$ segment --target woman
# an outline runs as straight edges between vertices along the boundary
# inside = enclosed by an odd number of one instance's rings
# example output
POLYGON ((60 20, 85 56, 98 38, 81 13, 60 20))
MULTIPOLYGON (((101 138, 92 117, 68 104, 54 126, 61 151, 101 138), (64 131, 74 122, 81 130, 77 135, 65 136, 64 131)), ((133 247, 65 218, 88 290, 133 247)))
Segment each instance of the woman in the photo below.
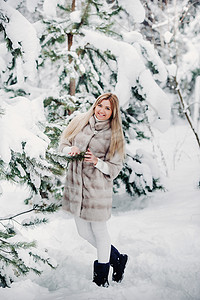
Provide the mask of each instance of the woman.
POLYGON ((111 93, 106 93, 98 97, 96 101, 88 112, 76 116, 69 124, 64 131, 61 137, 60 149, 63 153, 73 156, 85 150, 84 161, 74 161, 70 163, 67 173, 63 201, 63 209, 70 212, 74 215, 76 225, 79 234, 97 249, 97 254, 98 260, 95 260, 94 267, 93 282, 100 286, 109 286, 108 277, 110 265, 113 267, 112 279, 119 283, 122 279, 127 260, 127 255, 120 254, 116 248, 111 244, 109 235, 107 229, 106 221, 110 218, 112 205, 112 201, 113 179, 117 176, 121 169, 124 156, 124 140, 121 122, 119 103, 117 96, 111 93))

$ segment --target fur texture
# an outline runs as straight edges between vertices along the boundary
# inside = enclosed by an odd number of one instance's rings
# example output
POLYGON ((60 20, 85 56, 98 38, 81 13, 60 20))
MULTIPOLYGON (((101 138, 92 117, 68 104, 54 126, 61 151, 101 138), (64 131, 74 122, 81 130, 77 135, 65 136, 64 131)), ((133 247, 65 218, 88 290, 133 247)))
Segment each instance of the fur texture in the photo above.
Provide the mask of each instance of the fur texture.
POLYGON ((110 121, 96 122, 93 115, 90 119, 88 124, 84 127, 82 131, 78 133, 72 142, 66 140, 62 140, 60 147, 61 152, 65 146, 70 146, 74 145, 79 147, 80 151, 85 151, 89 148, 94 155, 107 163, 109 167, 109 175, 105 175, 92 164, 82 161, 75 161, 70 163, 67 172, 63 200, 63 209, 88 221, 105 221, 109 219, 111 215, 113 184, 113 180, 119 173, 122 167, 122 159, 116 152, 111 159, 108 159, 108 155, 111 138, 111 132, 110 121))

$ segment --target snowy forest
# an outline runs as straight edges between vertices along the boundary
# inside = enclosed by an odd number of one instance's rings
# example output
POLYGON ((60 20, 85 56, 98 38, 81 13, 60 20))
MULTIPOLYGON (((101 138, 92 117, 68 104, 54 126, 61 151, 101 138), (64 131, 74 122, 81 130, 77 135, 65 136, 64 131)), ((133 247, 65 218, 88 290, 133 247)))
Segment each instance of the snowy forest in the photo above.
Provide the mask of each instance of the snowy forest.
POLYGON ((0 0, 0 300, 40 299, 87 300, 91 299, 122 300, 200 300, 200 294, 200 125, 200 0, 0 0), (87 111, 98 96, 107 92, 115 93, 119 98, 123 130, 126 143, 126 156, 122 170, 114 182, 112 216, 108 223, 112 241, 123 251, 128 253, 129 258, 123 282, 119 284, 111 282, 109 288, 99 288, 93 284, 91 263, 95 258, 95 250, 78 236, 72 216, 64 212, 61 207, 66 171, 72 158, 58 151, 60 135, 71 119, 79 113, 87 111))

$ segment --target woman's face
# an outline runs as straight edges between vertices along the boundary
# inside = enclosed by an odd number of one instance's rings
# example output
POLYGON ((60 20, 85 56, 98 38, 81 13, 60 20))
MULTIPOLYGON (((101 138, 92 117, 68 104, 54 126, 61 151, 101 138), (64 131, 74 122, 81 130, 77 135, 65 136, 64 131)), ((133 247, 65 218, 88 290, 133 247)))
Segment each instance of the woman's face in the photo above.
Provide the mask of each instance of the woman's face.
POLYGON ((95 116, 96 116, 98 120, 107 120, 111 117, 112 113, 111 105, 109 100, 102 100, 95 108, 95 116))

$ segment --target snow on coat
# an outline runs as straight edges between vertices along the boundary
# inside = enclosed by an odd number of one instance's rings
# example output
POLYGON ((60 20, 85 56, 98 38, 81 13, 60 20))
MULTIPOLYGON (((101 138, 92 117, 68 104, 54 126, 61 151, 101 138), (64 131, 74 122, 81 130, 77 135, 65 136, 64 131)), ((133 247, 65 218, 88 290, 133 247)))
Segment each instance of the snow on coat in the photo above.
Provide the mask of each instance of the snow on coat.
POLYGON ((85 151, 89 148, 94 155, 107 163, 109 168, 109 175, 105 175, 91 163, 80 161, 76 161, 70 162, 67 172, 62 207, 65 210, 88 221, 105 221, 109 219, 111 215, 113 186, 113 180, 119 173, 122 167, 122 160, 117 153, 110 159, 108 159, 108 154, 111 138, 111 132, 110 121, 96 122, 96 121, 93 115, 90 119, 88 124, 84 127, 82 131, 78 133, 74 139, 73 144, 66 140, 60 145, 61 152, 65 146, 77 146, 81 151, 85 151))

